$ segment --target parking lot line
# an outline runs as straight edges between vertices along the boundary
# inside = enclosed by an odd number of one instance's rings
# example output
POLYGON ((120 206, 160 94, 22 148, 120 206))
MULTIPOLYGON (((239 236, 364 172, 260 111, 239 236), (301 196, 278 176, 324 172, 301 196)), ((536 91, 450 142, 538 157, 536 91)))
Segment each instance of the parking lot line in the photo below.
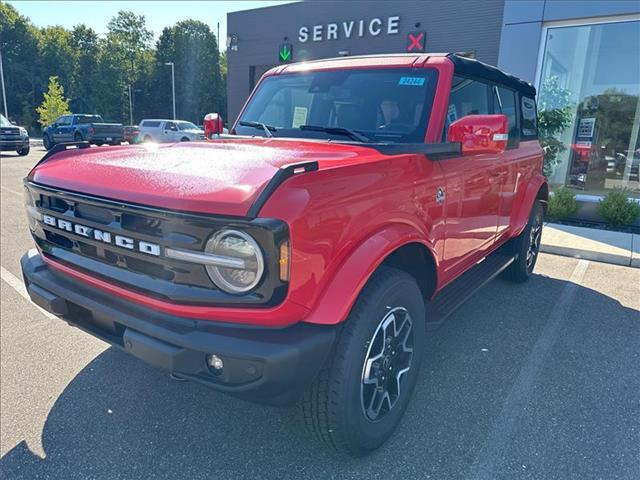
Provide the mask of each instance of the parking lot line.
POLYGON ((579 260, 561 294, 553 308, 547 322, 528 356, 503 405, 499 415, 494 422, 474 463, 467 478, 475 480, 491 480, 496 478, 496 468, 499 461, 507 457, 507 453, 514 428, 524 408, 547 356, 552 349, 556 342, 559 330, 570 311, 573 301, 590 262, 584 259, 579 260))
POLYGON ((14 190, 4 186, 0 186, 1 189, 6 191, 15 195, 22 196, 23 194, 14 190))
POLYGON ((2 279, 20 295, 24 298, 36 308, 44 315, 48 318, 52 319, 56 319, 56 316, 46 311, 32 302, 27 292, 23 282, 2 266, 0 266, 0 274, 2 279))

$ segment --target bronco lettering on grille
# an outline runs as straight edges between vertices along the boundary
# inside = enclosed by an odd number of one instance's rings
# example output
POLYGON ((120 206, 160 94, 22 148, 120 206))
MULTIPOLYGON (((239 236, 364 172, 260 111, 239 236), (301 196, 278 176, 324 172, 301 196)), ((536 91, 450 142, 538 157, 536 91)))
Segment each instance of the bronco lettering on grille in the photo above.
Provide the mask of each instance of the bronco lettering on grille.
POLYGON ((120 235, 114 235, 110 232, 78 224, 49 215, 43 213, 43 222, 48 225, 64 231, 71 232, 81 236, 105 243, 114 245, 118 247, 130 250, 137 250, 142 253, 159 256, 161 251, 160 245, 120 235))

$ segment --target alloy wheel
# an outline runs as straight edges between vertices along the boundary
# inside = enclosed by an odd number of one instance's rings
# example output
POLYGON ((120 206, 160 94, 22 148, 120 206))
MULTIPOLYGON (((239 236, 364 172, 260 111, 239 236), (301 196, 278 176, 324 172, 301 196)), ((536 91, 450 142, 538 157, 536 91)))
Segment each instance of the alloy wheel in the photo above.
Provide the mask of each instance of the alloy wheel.
POLYGON ((530 271, 532 270, 539 252, 540 244, 541 240, 542 226, 542 221, 539 215, 536 215, 535 219, 530 231, 529 239, 529 243, 527 251, 526 262, 527 270, 530 271))
POLYGON ((413 326, 410 314, 404 307, 397 307, 389 310, 382 319, 370 340, 363 367, 361 389, 361 403, 363 412, 369 421, 377 421, 381 419, 391 411, 397 403, 402 393, 402 378, 410 370, 413 356, 413 326))

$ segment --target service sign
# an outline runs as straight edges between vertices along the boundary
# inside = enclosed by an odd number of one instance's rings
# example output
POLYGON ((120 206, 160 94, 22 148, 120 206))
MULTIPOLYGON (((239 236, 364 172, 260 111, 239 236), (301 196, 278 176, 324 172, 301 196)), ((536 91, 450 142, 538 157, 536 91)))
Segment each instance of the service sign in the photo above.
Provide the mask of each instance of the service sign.
POLYGON ((377 17, 370 19, 348 20, 340 22, 307 26, 301 26, 298 31, 298 39, 302 44, 310 41, 317 42, 329 40, 348 39, 356 37, 387 35, 394 35, 399 33, 400 16, 390 16, 386 18, 377 17))

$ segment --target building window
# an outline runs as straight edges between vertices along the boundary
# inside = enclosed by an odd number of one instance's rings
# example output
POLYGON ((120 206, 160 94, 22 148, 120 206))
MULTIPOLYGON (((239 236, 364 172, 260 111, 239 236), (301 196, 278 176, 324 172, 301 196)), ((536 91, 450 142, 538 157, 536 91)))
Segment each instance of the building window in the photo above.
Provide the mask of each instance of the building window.
MULTIPOLYGON (((640 20, 583 25, 551 27, 547 28, 539 83, 538 106, 541 121, 539 126, 543 144, 556 153, 555 160, 546 159, 545 171, 553 185, 565 185, 587 193, 599 195, 608 190, 620 188, 627 189, 631 195, 640 196, 639 168, 640 162, 640 20)), ((523 121, 523 131, 534 127, 523 121)), ((524 120, 527 114, 524 103, 522 109, 524 120)))

